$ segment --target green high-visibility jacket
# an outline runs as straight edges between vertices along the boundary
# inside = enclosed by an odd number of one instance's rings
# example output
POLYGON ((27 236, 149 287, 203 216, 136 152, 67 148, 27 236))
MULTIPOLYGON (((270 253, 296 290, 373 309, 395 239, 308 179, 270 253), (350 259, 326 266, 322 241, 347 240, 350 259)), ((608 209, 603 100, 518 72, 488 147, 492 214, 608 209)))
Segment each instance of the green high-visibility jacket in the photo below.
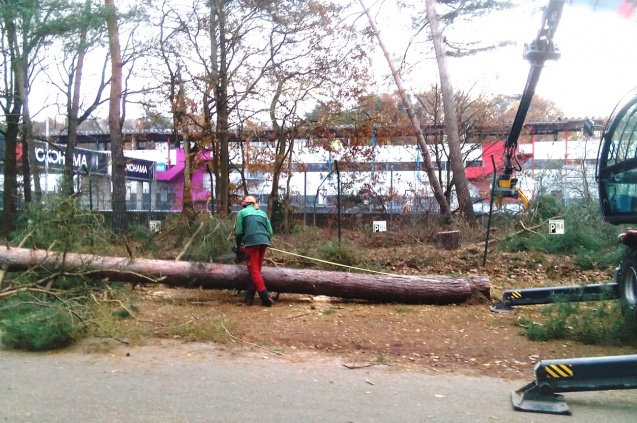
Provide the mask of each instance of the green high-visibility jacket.
POLYGON ((242 243, 246 246, 263 245, 270 245, 273 232, 271 224, 265 212, 254 208, 255 207, 251 204, 239 211, 236 218, 235 235, 236 245, 241 245, 242 243))

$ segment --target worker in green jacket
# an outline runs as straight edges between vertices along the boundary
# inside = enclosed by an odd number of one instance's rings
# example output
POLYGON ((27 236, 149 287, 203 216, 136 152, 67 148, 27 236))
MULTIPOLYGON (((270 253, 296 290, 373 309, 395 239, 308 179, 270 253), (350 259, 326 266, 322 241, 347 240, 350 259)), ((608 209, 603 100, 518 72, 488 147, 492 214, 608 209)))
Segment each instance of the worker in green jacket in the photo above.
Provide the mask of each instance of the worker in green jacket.
POLYGON ((245 297, 245 304, 249 306, 253 304, 255 292, 259 294, 262 304, 267 307, 273 306, 274 302, 266 288, 261 272, 262 266, 267 248, 270 246, 273 232, 270 220, 262 210, 259 210, 258 202, 254 196, 248 195, 243 200, 241 204, 242 208, 237 215, 235 226, 235 233, 236 251, 239 251, 240 245, 244 245, 245 254, 248 256, 247 265, 248 270, 252 283, 252 287, 247 290, 245 297))

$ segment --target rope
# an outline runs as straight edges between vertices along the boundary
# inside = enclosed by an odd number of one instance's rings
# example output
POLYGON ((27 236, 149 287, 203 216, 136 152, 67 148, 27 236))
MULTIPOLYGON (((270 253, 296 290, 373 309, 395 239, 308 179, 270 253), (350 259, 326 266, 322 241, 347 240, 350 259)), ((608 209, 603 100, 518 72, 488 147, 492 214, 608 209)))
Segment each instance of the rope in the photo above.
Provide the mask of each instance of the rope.
POLYGON ((397 277, 395 276, 406 277, 414 277, 411 275, 400 275, 383 272, 351 266, 310 257, 297 254, 274 248, 270 246, 269 249, 275 251, 286 254, 291 255, 302 258, 319 262, 342 267, 350 269, 362 271, 372 273, 397 277))

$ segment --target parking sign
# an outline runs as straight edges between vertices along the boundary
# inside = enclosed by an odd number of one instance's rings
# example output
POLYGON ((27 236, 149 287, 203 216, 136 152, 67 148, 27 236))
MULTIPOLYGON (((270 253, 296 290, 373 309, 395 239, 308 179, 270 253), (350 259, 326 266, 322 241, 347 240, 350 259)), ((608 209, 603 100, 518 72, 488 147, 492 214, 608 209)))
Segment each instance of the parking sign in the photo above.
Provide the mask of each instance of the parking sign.
POLYGON ((374 233, 378 232, 382 232, 386 231, 386 221, 373 221, 373 231, 374 233))
POLYGON ((560 219, 552 219, 554 220, 549 220, 549 234, 564 234, 564 220, 560 219))

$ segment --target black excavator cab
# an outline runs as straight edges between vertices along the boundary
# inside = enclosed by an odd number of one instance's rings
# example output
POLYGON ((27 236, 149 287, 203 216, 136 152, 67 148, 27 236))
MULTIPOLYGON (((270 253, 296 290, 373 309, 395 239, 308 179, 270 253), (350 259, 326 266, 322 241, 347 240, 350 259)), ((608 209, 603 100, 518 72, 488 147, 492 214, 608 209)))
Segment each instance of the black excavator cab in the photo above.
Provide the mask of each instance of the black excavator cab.
POLYGON ((618 105, 608 121, 603 133, 599 151, 596 175, 599 191, 599 199, 603 216, 606 222, 614 224, 637 223, 637 89, 630 94, 618 105))

